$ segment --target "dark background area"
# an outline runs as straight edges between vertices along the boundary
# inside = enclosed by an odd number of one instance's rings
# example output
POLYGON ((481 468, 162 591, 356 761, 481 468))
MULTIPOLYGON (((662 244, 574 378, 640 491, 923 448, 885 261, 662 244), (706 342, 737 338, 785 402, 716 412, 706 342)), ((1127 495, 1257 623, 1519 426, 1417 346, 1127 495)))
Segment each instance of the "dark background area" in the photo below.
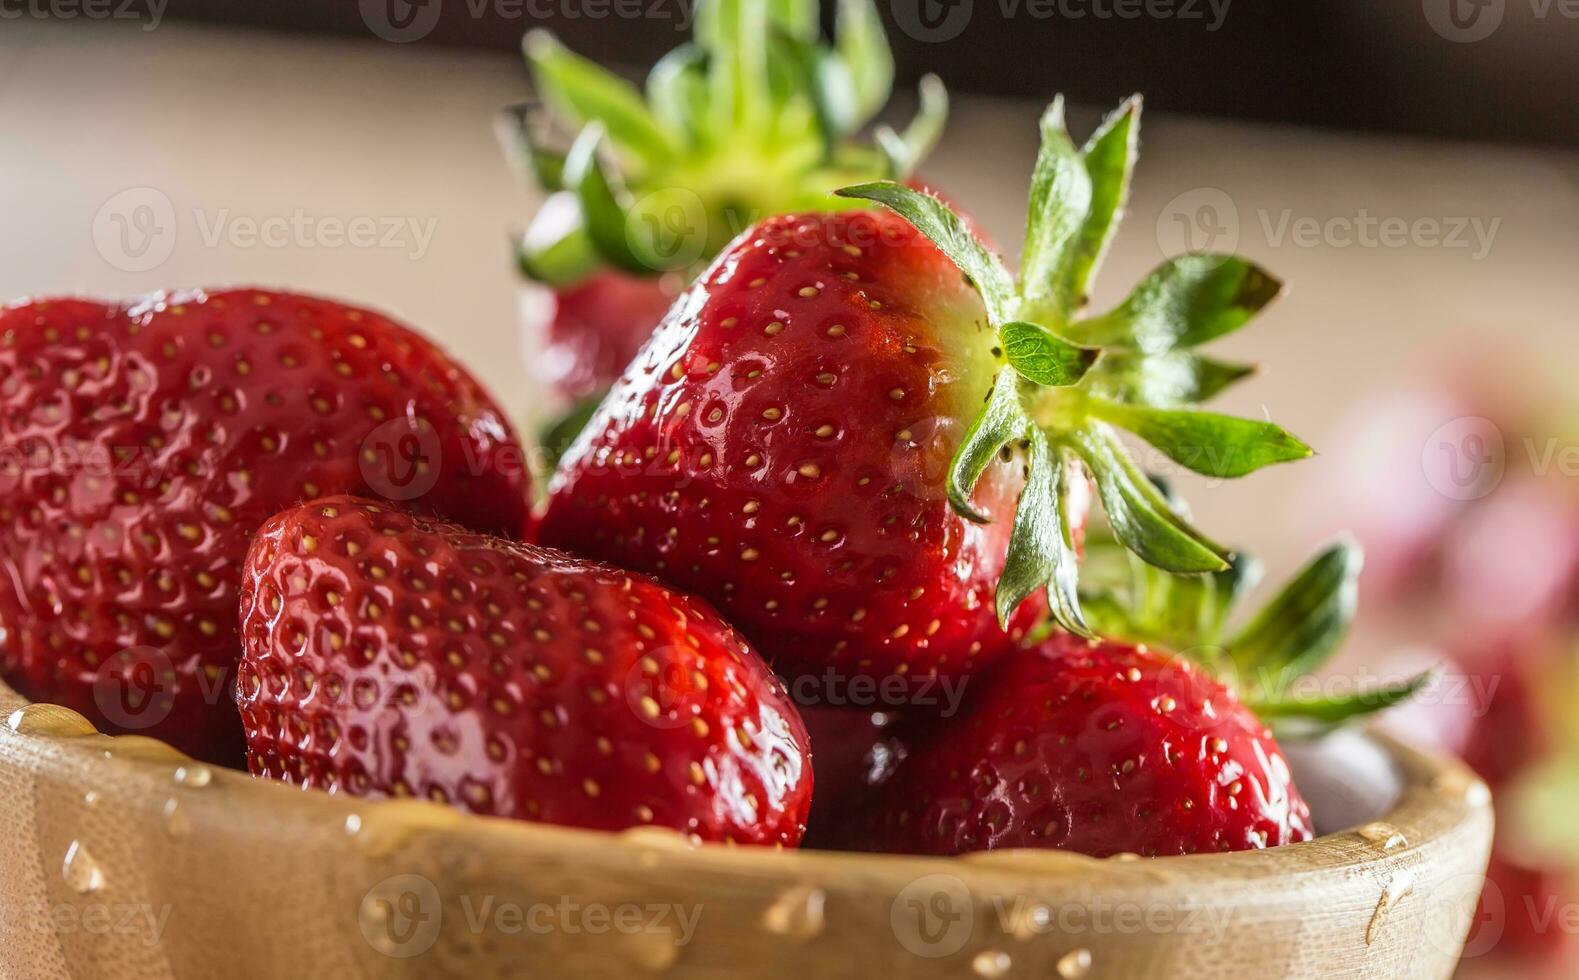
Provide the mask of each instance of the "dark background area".
MULTIPOLYGON (((905 82, 935 70, 956 91, 1043 98, 1059 90, 1081 103, 1108 104, 1133 91, 1144 91, 1153 109, 1366 130, 1540 144, 1579 145, 1579 3, 1574 0, 1331 0, 1306 2, 1189 0, 878 0, 905 82)), ((549 27, 579 52, 640 71, 679 41, 687 0, 263 0, 170 0, 167 17, 376 38, 368 20, 392 16, 410 24, 432 18, 419 39, 397 47, 435 45, 512 50, 529 27, 549 27)))

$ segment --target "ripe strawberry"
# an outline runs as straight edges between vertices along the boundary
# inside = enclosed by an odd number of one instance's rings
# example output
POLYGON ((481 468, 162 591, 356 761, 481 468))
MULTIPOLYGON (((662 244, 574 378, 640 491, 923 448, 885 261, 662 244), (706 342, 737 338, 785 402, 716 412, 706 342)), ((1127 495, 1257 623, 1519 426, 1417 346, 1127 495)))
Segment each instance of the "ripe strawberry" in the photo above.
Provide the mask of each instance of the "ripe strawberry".
POLYGON ((1300 721, 1324 726, 1396 702, 1416 689, 1424 679, 1349 698, 1292 698, 1279 695, 1293 675, 1331 654, 1352 612, 1358 553, 1342 544, 1321 557, 1221 650, 1215 646, 1227 602, 1242 586, 1242 575, 1230 572, 1212 579, 1159 579, 1134 614, 1110 598, 1092 601, 1109 626, 1137 636, 1173 636, 1175 649, 1184 649, 1184 636, 1201 631, 1212 645, 1193 648, 1199 662, 1139 642, 1085 639, 1056 632, 1034 650, 1007 659, 971 680, 960 720, 911 742, 908 756, 855 825, 856 843, 867 848, 939 855, 1007 847, 1051 847, 1103 857, 1126 851, 1149 856, 1264 847, 1310 839, 1311 819, 1272 732, 1251 707, 1282 723, 1300 721), (1247 703, 1207 671, 1207 662, 1231 669, 1252 696, 1247 703))
POLYGON ((572 400, 600 396, 630 361, 668 309, 677 292, 669 278, 641 278, 605 269, 560 290, 529 282, 522 296, 521 329, 530 367, 539 380, 572 400))
POLYGON ((526 328, 548 346, 528 345, 529 368, 570 400, 600 394, 614 381, 661 319, 674 286, 653 278, 663 274, 680 283, 694 275, 735 236, 761 217, 791 211, 849 207, 831 193, 848 182, 908 174, 936 141, 947 111, 946 96, 936 77, 923 80, 921 113, 903 135, 879 125, 874 148, 852 140, 888 100, 894 66, 873 0, 839 0, 835 38, 822 39, 814 0, 784 4, 761 0, 712 0, 698 7, 695 38, 664 57, 651 71, 644 94, 627 81, 568 51, 542 30, 527 36, 525 50, 540 101, 513 108, 505 117, 506 148, 548 197, 518 245, 517 260, 525 276, 558 294, 557 304, 530 290, 526 328), (568 152, 550 149, 555 130, 580 134, 568 152))
POLYGON ((702 601, 670 591, 649 579, 539 548, 412 516, 365 500, 335 496, 288 510, 264 524, 247 559, 240 606, 244 653, 238 689, 251 771, 311 787, 361 796, 422 795, 479 812, 605 830, 652 824, 715 840, 796 845, 803 834, 812 785, 805 728, 777 680, 745 641, 702 601))
POLYGON ((71 299, 26 301, 0 310, 0 556, 0 673, 25 696, 72 706, 106 730, 155 735, 200 758, 240 764, 242 739, 229 689, 239 654, 235 612, 241 562, 256 527, 286 504, 328 493, 354 491, 408 501, 480 528, 519 534, 525 527, 527 479, 520 447, 500 412, 470 376, 427 341, 383 316, 326 300, 254 289, 164 294, 126 305, 71 299))
POLYGON ((1085 630, 1074 592, 1076 553, 1092 471, 1109 517, 1125 544, 1153 563, 1184 573, 1224 568, 1222 552, 1176 514, 1128 456, 1113 427, 1128 428, 1186 466, 1219 476, 1236 476, 1310 451, 1275 425, 1178 408, 1217 392, 1249 370, 1201 357, 1189 349, 1239 326, 1276 293, 1276 283, 1249 263, 1223 256, 1188 256, 1166 264, 1115 311, 1085 320, 1074 318, 1124 196, 1139 106, 1133 101, 1108 119, 1082 152, 1070 145, 1057 103, 1046 117, 1028 235, 1026 284, 1018 287, 952 211, 934 197, 895 183, 875 184, 840 193, 877 199, 897 210, 773 217, 737 240, 684 296, 600 408, 555 475, 542 531, 544 541, 656 575, 712 600, 787 673, 962 675, 1004 653, 1039 609, 1021 602, 1051 581, 1052 611, 1068 629, 1085 630))
POLYGON ((858 708, 800 705, 800 712, 810 736, 816 791, 809 817, 805 846, 819 848, 839 845, 849 816, 877 788, 883 785, 907 752, 899 715, 892 711, 863 710, 858 708))

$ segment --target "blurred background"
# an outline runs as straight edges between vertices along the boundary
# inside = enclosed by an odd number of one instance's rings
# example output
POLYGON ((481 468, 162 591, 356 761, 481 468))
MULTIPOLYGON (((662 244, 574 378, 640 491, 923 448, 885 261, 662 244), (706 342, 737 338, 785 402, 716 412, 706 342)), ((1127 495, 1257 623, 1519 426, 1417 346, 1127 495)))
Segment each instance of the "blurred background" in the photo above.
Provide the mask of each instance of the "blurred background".
MULTIPOLYGON (((1181 482, 1204 528, 1230 528, 1278 581, 1332 533, 1352 528, 1369 551, 1360 627, 1336 672, 1349 679, 1393 679, 1442 662, 1437 684, 1387 722, 1412 738, 1464 753, 1495 788, 1500 838, 1481 918, 1467 950, 1466 976, 1577 976, 1579 836, 1568 825, 1579 800, 1575 652, 1579 621, 1579 285, 1579 6, 1559 0, 1440 0, 1269 5, 1207 0, 883 0, 903 92, 925 71, 940 73, 954 96, 949 129, 923 174, 969 208, 1000 243, 1018 241, 1038 112, 1054 91, 1068 94, 1077 136, 1129 92, 1146 95, 1144 148, 1128 213, 1094 297, 1106 307, 1160 259, 1192 249, 1238 250, 1287 280, 1290 290, 1254 327, 1223 342, 1223 355, 1267 364, 1263 374, 1223 398, 1223 410, 1271 416, 1318 448, 1318 458, 1237 483, 1181 482)), ((437 336, 523 417, 542 399, 517 327, 520 285, 508 245, 542 199, 506 166, 492 128, 498 110, 528 94, 518 46, 526 29, 548 26, 577 51, 639 75, 690 30, 691 0, 271 0, 0 0, 0 294, 132 295, 161 288, 243 282, 323 292, 387 310, 437 336)))

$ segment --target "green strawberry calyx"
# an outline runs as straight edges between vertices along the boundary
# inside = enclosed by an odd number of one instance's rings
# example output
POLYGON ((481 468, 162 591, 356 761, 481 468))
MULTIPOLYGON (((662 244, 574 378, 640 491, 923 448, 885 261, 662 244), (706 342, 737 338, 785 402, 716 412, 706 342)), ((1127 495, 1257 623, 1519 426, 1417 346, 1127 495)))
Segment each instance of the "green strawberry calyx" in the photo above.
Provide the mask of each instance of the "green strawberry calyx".
POLYGON ((1227 569, 1200 575, 1174 575, 1151 566, 1109 540, 1093 539, 1081 591, 1085 615, 1100 635, 1164 648, 1190 658, 1230 684, 1256 714, 1284 736, 1316 736, 1351 721, 1407 700, 1430 681, 1433 671, 1368 688, 1329 692, 1299 683, 1327 663, 1340 647, 1356 613, 1363 553, 1356 541, 1344 536, 1318 553, 1268 601, 1239 625, 1230 628, 1233 610, 1260 578, 1260 564, 1244 554, 1233 554, 1227 569))
POLYGON ((791 211, 830 210, 854 206, 831 192, 854 181, 908 176, 936 142, 947 113, 947 93, 934 75, 921 80, 919 113, 903 132, 879 125, 869 146, 850 140, 888 101, 895 67, 873 0, 839 0, 832 41, 820 37, 816 0, 699 0, 694 38, 666 55, 651 69, 644 90, 571 51, 541 29, 525 36, 524 49, 539 98, 505 112, 500 133, 517 164, 550 196, 517 245, 518 265, 528 277, 554 285, 570 284, 605 266, 636 275, 694 271, 760 218, 791 211), (555 124, 576 134, 566 149, 553 146, 555 124))
POLYGON ((1076 149, 1064 125, 1062 99, 1055 100, 1041 119, 1041 146, 1033 177, 1020 276, 1016 280, 949 207, 933 196, 889 180, 843 188, 838 194, 883 205, 906 219, 954 262, 980 294, 1004 360, 982 410, 968 428, 950 463, 946 490, 953 509, 970 521, 988 520, 971 505, 972 488, 999 453, 1019 449, 1028 469, 996 598, 997 615, 1004 623, 1024 599, 1045 585, 1056 623, 1072 632, 1091 635, 1080 608, 1076 549, 1066 504, 1072 483, 1092 474, 1105 514, 1119 541, 1147 563, 1173 573, 1213 573, 1229 568, 1229 553, 1192 525, 1146 476, 1120 440, 1119 429, 1132 433, 1187 469, 1214 477, 1240 477, 1264 466, 1310 456, 1311 448, 1272 422, 1240 418, 1191 408, 1253 372, 1253 368, 1197 354, 1197 347, 1240 328, 1279 293, 1281 283, 1255 264, 1227 254, 1186 254, 1163 263, 1111 311, 1083 316, 1090 283, 1123 211, 1136 152, 1141 102, 1137 95, 1107 117, 1083 147, 1076 149))

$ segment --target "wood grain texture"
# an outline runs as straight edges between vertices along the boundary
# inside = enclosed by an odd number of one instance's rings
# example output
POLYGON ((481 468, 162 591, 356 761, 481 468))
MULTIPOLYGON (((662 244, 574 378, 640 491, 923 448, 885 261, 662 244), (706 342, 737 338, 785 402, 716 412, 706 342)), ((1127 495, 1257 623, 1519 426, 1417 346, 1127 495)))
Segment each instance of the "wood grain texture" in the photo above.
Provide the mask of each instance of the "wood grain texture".
POLYGON ((1488 792, 1461 764, 1382 742, 1403 777, 1404 794, 1383 820, 1307 843, 1257 852, 1147 860, 1098 860, 1050 851, 995 852, 957 860, 695 846, 666 830, 607 835, 475 817, 423 802, 372 803, 302 791, 200 766, 150 738, 101 736, 72 711, 27 703, 0 685, 0 797, 6 833, 0 844, 0 973, 8 977, 165 978, 334 976, 363 978, 635 976, 1206 978, 1351 977, 1445 978, 1451 975, 1478 893, 1493 828, 1488 792))

